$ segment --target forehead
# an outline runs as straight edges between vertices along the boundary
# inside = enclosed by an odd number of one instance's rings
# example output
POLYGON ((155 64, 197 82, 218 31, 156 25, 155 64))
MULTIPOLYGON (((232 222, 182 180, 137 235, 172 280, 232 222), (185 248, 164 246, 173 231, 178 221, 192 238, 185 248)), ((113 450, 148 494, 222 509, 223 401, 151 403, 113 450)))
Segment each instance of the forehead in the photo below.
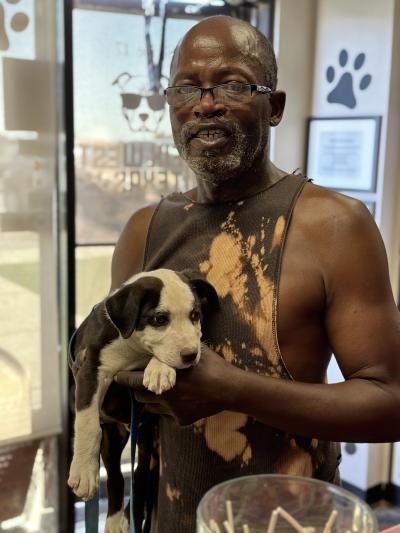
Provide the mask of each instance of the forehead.
POLYGON ((177 49, 171 65, 171 82, 175 81, 179 77, 189 76, 217 71, 238 71, 255 79, 259 76, 262 69, 261 64, 260 43, 257 35, 244 25, 224 24, 200 24, 188 32, 177 49))

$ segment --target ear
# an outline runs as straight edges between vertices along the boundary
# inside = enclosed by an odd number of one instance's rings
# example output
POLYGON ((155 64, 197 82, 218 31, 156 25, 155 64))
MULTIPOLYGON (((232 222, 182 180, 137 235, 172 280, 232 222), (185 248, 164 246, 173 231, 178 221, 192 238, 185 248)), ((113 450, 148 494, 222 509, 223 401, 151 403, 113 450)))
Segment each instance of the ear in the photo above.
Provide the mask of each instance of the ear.
POLYGON ((219 308, 219 301, 217 293, 215 289, 199 272, 192 270, 187 269, 180 272, 180 274, 184 280, 188 282, 189 286, 195 291, 199 298, 201 303, 202 309, 209 309, 213 311, 219 308))
POLYGON ((271 94, 270 99, 271 112, 270 119, 270 126, 274 127, 278 125, 281 121, 283 113, 285 107, 286 97, 286 93, 283 91, 276 91, 271 94))
POLYGON ((135 329, 140 315, 140 306, 144 293, 143 288, 138 284, 134 283, 123 287, 108 298, 105 303, 106 310, 111 320, 123 338, 126 339, 130 337, 135 329))

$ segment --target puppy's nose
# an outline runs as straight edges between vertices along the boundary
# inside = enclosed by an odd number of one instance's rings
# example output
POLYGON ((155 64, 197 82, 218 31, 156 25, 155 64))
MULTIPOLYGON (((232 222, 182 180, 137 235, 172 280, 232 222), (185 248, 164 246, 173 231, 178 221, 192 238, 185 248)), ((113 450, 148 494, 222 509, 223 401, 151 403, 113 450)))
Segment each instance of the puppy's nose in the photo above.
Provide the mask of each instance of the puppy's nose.
POLYGON ((146 113, 140 113, 139 115, 140 119, 144 122, 148 119, 149 115, 146 113))
POLYGON ((191 363, 196 359, 197 355, 197 351, 193 351, 192 349, 183 349, 180 354, 182 359, 183 363, 187 364, 191 363))

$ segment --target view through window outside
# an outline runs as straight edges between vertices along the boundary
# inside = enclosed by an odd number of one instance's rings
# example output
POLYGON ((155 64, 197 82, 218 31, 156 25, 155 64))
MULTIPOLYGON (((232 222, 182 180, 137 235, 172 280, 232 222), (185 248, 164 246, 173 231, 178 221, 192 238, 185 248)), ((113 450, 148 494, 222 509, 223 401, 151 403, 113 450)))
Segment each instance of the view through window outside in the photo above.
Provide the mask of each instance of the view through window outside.
POLYGON ((110 282, 110 264, 113 247, 120 232, 132 213, 149 202, 155 202, 172 190, 186 190, 194 184, 191 172, 179 158, 172 140, 167 106, 162 91, 168 85, 169 67, 173 51, 179 40, 197 20, 167 18, 164 30, 164 54, 160 61, 163 30, 162 17, 137 14, 75 8, 73 14, 75 166, 76 172, 77 317, 78 324, 96 302, 108 293, 110 282))
POLYGON ((76 9, 74 13, 74 62, 75 148, 77 191, 77 244, 115 242, 122 227, 132 213, 146 203, 158 200, 162 194, 174 189, 190 186, 189 171, 177 156, 171 137, 167 106, 162 91, 168 84, 169 66, 173 51, 178 41, 196 21, 167 19, 165 27, 165 50, 160 79, 157 79, 162 30, 160 17, 152 17, 146 22, 145 16, 76 9), (154 62, 154 73, 148 63, 154 62))

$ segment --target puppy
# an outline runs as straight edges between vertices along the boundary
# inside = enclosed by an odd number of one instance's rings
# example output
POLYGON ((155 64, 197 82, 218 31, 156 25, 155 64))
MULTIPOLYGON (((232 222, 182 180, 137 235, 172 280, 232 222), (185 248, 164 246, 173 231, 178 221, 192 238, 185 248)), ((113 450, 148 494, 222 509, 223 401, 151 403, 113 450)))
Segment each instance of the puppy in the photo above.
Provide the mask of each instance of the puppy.
MULTIPOLYGON (((218 305, 218 298, 214 288, 197 273, 190 271, 175 272, 166 268, 138 274, 94 307, 76 332, 73 361, 71 366, 76 385, 75 400, 76 409, 74 450, 68 483, 76 495, 85 500, 92 498, 99 486, 99 457, 102 435, 101 418, 109 423, 110 417, 101 412, 103 400, 115 374, 121 370, 144 369, 143 384, 157 395, 173 387, 176 379, 176 369, 186 368, 199 362, 201 347, 201 316, 208 306, 214 310, 218 305)), ((115 532, 127 531, 127 520, 123 513, 123 491, 119 502, 113 502, 114 509, 109 510, 105 531, 115 532)), ((110 472, 108 466, 113 462, 103 457, 109 478, 121 478, 120 473, 110 472)), ((108 483, 108 495, 114 492, 108 483)), ((121 434, 122 440, 126 443, 127 437, 121 434)))

